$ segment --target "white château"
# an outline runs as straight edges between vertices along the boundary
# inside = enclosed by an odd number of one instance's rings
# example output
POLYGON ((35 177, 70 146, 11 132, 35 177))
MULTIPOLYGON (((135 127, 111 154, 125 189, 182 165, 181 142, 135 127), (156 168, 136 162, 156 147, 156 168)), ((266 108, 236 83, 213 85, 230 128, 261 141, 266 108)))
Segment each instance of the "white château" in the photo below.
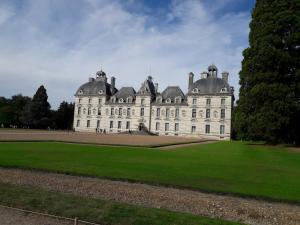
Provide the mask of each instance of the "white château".
POLYGON ((143 82, 137 93, 133 87, 123 87, 118 90, 115 85, 116 81, 115 77, 111 77, 111 82, 108 84, 106 73, 102 71, 96 72, 96 78, 89 78, 88 82, 80 86, 75 95, 74 127, 75 131, 84 132, 115 133, 126 133, 145 132, 160 135, 183 136, 195 137, 213 139, 222 139, 229 140, 231 135, 231 117, 234 98, 234 89, 228 83, 229 72, 223 72, 221 78, 218 77, 218 68, 214 65, 208 66, 208 71, 201 74, 198 80, 194 81, 194 74, 189 72, 188 79, 188 90, 185 95, 179 86, 170 86, 160 93, 158 90, 158 84, 153 82, 151 75, 143 82))

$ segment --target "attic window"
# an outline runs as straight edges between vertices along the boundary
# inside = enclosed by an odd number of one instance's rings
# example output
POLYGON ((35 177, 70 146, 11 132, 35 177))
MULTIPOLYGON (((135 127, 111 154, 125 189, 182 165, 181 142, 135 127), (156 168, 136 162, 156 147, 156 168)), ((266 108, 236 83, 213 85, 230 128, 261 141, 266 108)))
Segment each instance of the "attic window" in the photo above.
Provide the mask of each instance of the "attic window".
POLYGON ((81 90, 79 90, 79 94, 83 94, 83 91, 81 90))
POLYGON ((171 99, 169 97, 167 100, 166 98, 166 103, 171 103, 171 99))
POLYGON ((221 92, 226 92, 227 90, 225 87, 221 89, 221 92))
POLYGON ((181 96, 180 98, 179 96, 175 98, 175 103, 180 103, 181 101, 181 96))
POLYGON ((103 90, 99 90, 98 94, 99 92, 99 94, 103 94, 103 90))
POLYGON ((127 103, 132 103, 132 97, 131 96, 127 98, 127 103))
POLYGON ((119 103, 123 103, 124 101, 122 97, 120 100, 119 98, 119 103))
POLYGON ((158 98, 157 99, 157 103, 161 103, 162 102, 162 98, 160 97, 158 98))
POLYGON ((198 93, 199 92, 198 88, 194 88, 192 91, 192 93, 198 93))

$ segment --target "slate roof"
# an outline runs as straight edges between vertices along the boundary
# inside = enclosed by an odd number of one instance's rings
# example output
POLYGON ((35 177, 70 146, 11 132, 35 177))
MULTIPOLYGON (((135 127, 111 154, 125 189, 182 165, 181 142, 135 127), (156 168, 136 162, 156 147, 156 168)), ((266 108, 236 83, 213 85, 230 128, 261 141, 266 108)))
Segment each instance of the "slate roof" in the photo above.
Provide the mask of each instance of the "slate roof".
POLYGON ((197 93, 193 93, 193 91, 196 87, 198 89, 198 94, 214 94, 221 93, 221 89, 224 88, 225 88, 229 91, 227 92, 232 92, 231 89, 231 88, 228 83, 224 80, 220 78, 216 77, 209 77, 207 78, 198 80, 195 82, 193 84, 190 89, 189 88, 188 94, 197 94, 197 93))
MULTIPOLYGON (((97 96, 104 95, 111 96, 112 94, 111 85, 103 81, 99 80, 93 80, 93 81, 85 83, 86 84, 81 85, 77 91, 76 92, 75 96, 97 96), (101 92, 102 90, 102 94, 101 92)), ((115 87, 115 92, 117 92, 117 90, 115 87)))
POLYGON ((131 96, 134 100, 135 98, 136 92, 134 88, 132 87, 123 87, 114 95, 117 99, 121 99, 121 98, 125 100, 125 102, 127 98, 131 96))
POLYGON ((163 98, 160 100, 162 100, 161 102, 157 101, 156 100, 156 104, 180 104, 184 103, 186 99, 184 94, 180 88, 179 86, 168 86, 162 93, 157 95, 156 99, 163 98), (175 99, 178 97, 182 98, 180 102, 176 102, 175 99), (169 102, 167 102, 167 100, 172 100, 169 102))
POLYGON ((148 79, 147 79, 143 82, 141 87, 137 93, 138 94, 148 94, 154 96, 156 95, 155 91, 155 87, 152 81, 152 77, 150 76, 149 75, 148 79))

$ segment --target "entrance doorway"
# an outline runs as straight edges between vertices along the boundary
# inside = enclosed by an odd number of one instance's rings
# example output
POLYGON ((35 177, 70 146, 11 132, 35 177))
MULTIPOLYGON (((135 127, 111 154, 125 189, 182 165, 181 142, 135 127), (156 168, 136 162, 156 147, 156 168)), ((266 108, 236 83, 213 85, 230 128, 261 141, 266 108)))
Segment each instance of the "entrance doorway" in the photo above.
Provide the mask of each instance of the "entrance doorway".
POLYGON ((144 124, 143 123, 139 123, 138 130, 141 131, 143 130, 144 126, 144 124))

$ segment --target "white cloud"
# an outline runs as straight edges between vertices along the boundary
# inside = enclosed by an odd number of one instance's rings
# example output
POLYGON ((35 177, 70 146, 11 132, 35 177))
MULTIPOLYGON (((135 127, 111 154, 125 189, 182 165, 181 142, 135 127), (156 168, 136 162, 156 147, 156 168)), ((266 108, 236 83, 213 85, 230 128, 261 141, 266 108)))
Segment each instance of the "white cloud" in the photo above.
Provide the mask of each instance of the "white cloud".
MULTIPOLYGON (((186 93, 187 83, 187 74, 191 71, 195 72, 197 79, 202 71, 206 69, 209 64, 213 62, 223 70, 227 70, 231 73, 230 81, 237 89, 242 50, 247 46, 249 14, 227 14, 217 18, 212 11, 199 1, 174 1, 165 21, 160 24, 146 25, 150 15, 132 13, 128 11, 117 1, 110 1, 106 0, 98 1, 89 0, 83 1, 45 1, 28 1, 25 8, 10 20, 13 14, 2 20, 0 15, 0 24, 4 34, 0 36, 0 95, 8 96, 19 93, 32 95, 39 85, 44 84, 48 91, 50 101, 55 107, 63 100, 73 100, 73 95, 77 88, 98 70, 102 67, 109 75, 117 76, 117 87, 132 85, 138 90, 140 84, 149 74, 149 67, 151 66, 152 75, 159 84, 161 90, 169 85, 179 85, 186 93), (69 7, 71 3, 76 5, 69 7)), ((6 10, 0 6, 0 13, 6 10)))

